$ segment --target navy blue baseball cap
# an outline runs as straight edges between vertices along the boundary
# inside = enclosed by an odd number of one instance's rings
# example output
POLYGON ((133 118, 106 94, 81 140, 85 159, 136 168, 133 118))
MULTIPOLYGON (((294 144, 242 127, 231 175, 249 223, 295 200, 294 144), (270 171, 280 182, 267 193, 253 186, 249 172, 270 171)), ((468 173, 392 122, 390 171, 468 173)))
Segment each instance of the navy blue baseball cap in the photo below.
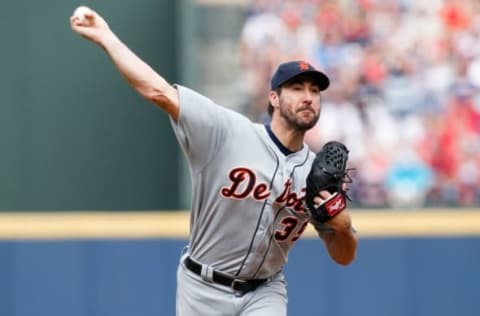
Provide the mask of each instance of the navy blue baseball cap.
POLYGON ((322 72, 317 69, 307 62, 303 61, 291 61, 280 64, 271 79, 271 90, 275 90, 288 81, 300 75, 307 74, 317 83, 321 91, 327 89, 330 83, 329 78, 322 72))

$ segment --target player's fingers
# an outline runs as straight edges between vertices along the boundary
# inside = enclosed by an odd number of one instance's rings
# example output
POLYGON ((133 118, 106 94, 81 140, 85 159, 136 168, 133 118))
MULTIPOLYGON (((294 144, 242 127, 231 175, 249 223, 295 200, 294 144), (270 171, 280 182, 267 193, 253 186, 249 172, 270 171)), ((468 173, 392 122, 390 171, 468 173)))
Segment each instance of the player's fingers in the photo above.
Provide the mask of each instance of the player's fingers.
POLYGON ((328 200, 326 199, 330 198, 331 194, 329 191, 323 190, 324 191, 320 191, 318 194, 318 196, 322 198, 324 200, 328 200))
POLYGON ((81 34, 84 28, 84 26, 81 21, 74 21, 72 22, 71 23, 71 29, 77 33, 81 34))
POLYGON ((325 191, 320 191, 314 198, 313 200, 315 207, 318 207, 332 198, 336 194, 333 194, 328 191, 324 190, 325 191))
POLYGON ((72 27, 72 28, 84 26, 84 25, 81 19, 76 16, 71 16, 70 19, 70 23, 72 27))
POLYGON ((315 207, 319 207, 324 201, 321 197, 317 196, 313 198, 314 205, 315 207))
POLYGON ((84 16, 85 18, 89 20, 93 20, 95 16, 95 12, 92 10, 90 11, 85 13, 84 16))

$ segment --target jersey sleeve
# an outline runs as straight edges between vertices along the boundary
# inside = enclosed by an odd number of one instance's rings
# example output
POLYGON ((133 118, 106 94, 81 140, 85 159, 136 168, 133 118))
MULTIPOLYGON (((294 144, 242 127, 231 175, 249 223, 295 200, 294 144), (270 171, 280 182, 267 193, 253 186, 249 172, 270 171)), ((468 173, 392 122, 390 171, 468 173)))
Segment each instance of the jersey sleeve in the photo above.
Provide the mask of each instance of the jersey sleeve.
POLYGON ((200 170, 212 159, 228 136, 229 131, 232 121, 233 112, 223 107, 216 104, 208 98, 188 88, 179 85, 175 85, 179 94, 180 108, 178 120, 176 122, 170 118, 172 126, 177 138, 193 169, 197 171, 200 170))

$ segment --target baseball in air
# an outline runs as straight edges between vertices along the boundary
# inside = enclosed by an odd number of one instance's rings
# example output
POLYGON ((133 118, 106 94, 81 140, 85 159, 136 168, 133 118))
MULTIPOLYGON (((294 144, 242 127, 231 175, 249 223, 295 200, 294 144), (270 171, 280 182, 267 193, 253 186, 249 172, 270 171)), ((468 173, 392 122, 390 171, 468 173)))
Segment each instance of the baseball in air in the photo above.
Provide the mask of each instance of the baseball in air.
POLYGON ((76 17, 81 21, 84 23, 86 23, 86 19, 85 15, 90 12, 92 10, 85 6, 80 6, 76 8, 73 14, 76 17))

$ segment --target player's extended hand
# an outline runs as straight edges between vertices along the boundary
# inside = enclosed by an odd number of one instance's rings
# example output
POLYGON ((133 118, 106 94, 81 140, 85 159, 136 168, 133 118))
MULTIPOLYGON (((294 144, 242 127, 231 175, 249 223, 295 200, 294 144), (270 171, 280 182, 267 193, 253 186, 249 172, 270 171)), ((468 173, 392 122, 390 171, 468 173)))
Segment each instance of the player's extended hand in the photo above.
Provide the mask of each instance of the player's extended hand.
POLYGON ((89 40, 98 44, 102 42, 102 38, 107 35, 111 33, 110 29, 107 23, 98 13, 93 10, 89 10, 89 11, 85 13, 83 19, 77 16, 73 15, 70 18, 70 23, 72 30, 81 36, 89 40))

